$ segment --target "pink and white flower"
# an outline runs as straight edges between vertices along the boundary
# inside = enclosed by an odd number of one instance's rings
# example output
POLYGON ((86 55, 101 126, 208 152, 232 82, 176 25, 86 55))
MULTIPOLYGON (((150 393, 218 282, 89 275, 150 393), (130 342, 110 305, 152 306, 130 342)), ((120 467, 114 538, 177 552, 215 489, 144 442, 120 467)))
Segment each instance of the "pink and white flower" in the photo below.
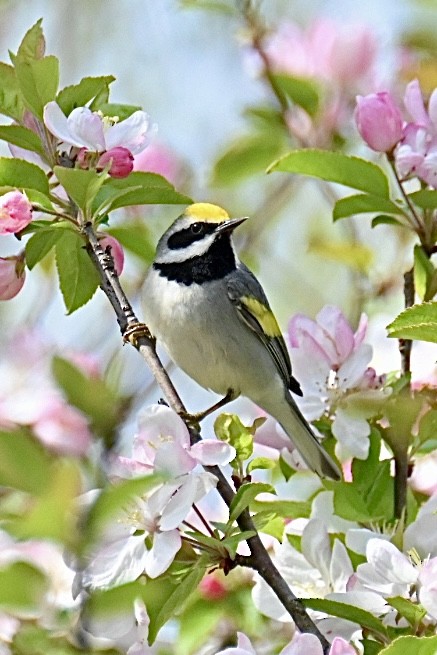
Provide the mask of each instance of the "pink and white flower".
POLYGON ((301 385, 303 392, 303 398, 297 400, 307 420, 319 419, 324 414, 333 417, 332 432, 337 440, 337 454, 342 461, 354 457, 365 459, 368 453, 370 428, 367 419, 378 413, 388 392, 382 388, 383 379, 378 377, 373 369, 368 366, 372 356, 372 347, 364 342, 368 319, 363 314, 355 333, 340 310, 332 306, 325 306, 316 317, 315 321, 303 315, 298 314, 291 319, 289 326, 289 335, 294 373, 301 385))
MULTIPOLYGON (((291 642, 280 651, 279 655, 323 655, 323 649, 319 639, 314 635, 307 633, 300 633, 296 632, 291 642)), ((237 632, 237 646, 227 648, 218 652, 216 655, 256 655, 256 652, 250 640, 244 633, 237 632)), ((356 650, 346 641, 340 637, 335 637, 329 650, 328 655, 356 655, 356 650)))
POLYGON ((14 234, 19 232, 25 228, 32 220, 32 206, 25 194, 15 190, 6 193, 0 197, 0 234, 14 234))
POLYGON ((403 121, 400 109, 396 104, 392 96, 387 92, 379 92, 381 93, 372 94, 365 96, 357 96, 357 103, 355 111, 355 120, 359 131, 363 139, 369 147, 378 152, 391 152, 403 137, 403 121))
POLYGON ((12 256, 10 257, 0 257, 0 300, 9 300, 16 296, 24 285, 25 279, 25 270, 23 256, 12 256))

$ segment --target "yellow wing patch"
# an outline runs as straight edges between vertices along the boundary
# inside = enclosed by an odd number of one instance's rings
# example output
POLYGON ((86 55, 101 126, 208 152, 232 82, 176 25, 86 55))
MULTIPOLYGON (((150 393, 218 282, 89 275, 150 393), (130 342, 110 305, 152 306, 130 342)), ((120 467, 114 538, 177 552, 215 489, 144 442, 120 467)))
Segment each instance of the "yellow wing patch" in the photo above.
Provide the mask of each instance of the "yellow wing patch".
POLYGON ((258 322, 261 326, 263 331, 268 337, 272 338, 281 336, 281 331, 274 315, 271 310, 260 301, 253 297, 247 296, 242 296, 240 301, 258 322))
POLYGON ((184 213, 187 216, 200 221, 221 223, 222 222, 229 219, 228 213, 222 208, 216 205, 208 203, 196 203, 187 207, 184 213))

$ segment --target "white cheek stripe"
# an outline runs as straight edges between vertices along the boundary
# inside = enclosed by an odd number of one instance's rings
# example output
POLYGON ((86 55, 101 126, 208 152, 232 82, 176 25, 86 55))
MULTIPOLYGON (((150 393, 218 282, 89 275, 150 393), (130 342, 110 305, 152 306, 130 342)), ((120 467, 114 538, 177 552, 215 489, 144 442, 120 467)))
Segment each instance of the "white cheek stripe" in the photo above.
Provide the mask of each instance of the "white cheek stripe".
POLYGON ((172 263, 181 263, 196 256, 200 256, 206 253, 214 242, 216 235, 212 234, 206 236, 201 240, 193 242, 192 244, 185 248, 172 250, 168 249, 156 259, 156 262, 161 264, 172 263))

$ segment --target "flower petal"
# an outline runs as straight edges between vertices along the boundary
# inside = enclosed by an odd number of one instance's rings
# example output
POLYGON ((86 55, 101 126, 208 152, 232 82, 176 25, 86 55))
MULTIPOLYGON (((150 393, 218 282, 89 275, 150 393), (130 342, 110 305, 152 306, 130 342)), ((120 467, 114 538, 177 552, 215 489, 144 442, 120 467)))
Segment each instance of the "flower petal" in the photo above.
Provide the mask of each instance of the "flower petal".
POLYGON ((153 133, 156 128, 150 125, 150 119, 147 113, 139 110, 133 113, 126 119, 113 125, 107 130, 105 135, 106 141, 106 145, 108 150, 117 146, 121 146, 128 149, 134 155, 145 149, 148 144, 153 133))
POLYGON ((206 466, 213 465, 222 466, 232 461, 235 457, 236 453, 235 448, 224 442, 213 440, 206 440, 193 445, 190 450, 190 455, 196 459, 201 464, 206 466))
POLYGON ((182 542, 180 534, 177 530, 162 532, 157 532, 154 536, 152 549, 147 553, 145 565, 146 574, 151 578, 155 578, 165 572, 173 561, 176 554, 180 549, 182 542))
POLYGON ((407 110, 413 119, 414 122, 422 126, 427 127, 430 125, 430 121, 424 105, 422 93, 419 82, 416 78, 407 85, 404 97, 404 103, 407 110))
POLYGON ((68 128, 70 134, 73 140, 67 141, 73 145, 78 145, 86 147, 90 150, 99 152, 106 149, 102 118, 96 112, 92 112, 88 107, 77 107, 72 111, 67 120, 68 128))

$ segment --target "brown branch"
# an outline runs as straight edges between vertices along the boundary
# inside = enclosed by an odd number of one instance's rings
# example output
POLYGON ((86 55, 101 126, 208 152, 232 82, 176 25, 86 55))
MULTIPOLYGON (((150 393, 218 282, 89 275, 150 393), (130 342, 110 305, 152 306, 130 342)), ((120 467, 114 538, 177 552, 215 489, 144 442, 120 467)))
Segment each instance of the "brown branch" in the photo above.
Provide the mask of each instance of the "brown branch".
MULTIPOLYGON (((411 371, 411 362, 412 340, 400 338, 398 342, 399 351, 401 356, 401 370, 403 375, 409 375, 411 371)), ((414 303, 415 292, 414 277, 414 267, 404 274, 404 300, 405 308, 411 307, 414 303)))
MULTIPOLYGON (((329 651, 329 643, 309 616, 300 600, 295 597, 271 559, 257 533, 247 540, 251 554, 245 560, 245 565, 257 571, 272 589, 284 606, 301 632, 311 633, 318 638, 325 653, 329 651)), ((87 241, 87 249, 91 259, 99 274, 101 287, 113 307, 123 338, 129 329, 140 324, 129 301, 122 288, 114 268, 112 257, 102 249, 91 223, 87 222, 82 227, 82 231, 87 241)), ((128 341, 140 352, 160 387, 171 408, 178 413, 186 411, 184 405, 166 372, 156 352, 154 338, 143 334, 128 341)), ((236 494, 218 466, 204 467, 218 479, 217 490, 228 507, 236 494)), ((256 531, 249 513, 246 509, 236 521, 242 531, 256 531)), ((200 431, 188 424, 192 444, 201 440, 200 431)))

